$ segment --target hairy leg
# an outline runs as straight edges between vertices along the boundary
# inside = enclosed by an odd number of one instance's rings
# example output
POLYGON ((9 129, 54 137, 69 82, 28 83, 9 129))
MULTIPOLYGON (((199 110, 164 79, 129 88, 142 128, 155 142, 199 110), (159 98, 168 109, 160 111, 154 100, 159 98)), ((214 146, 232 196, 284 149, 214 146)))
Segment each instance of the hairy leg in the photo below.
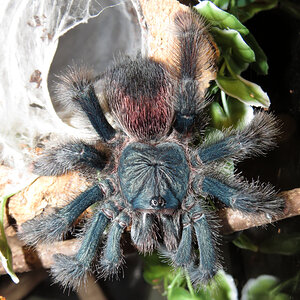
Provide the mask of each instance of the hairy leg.
POLYGON ((193 232, 192 230, 193 228, 187 213, 184 213, 182 220, 182 228, 183 226, 181 238, 177 251, 173 256, 172 258, 173 264, 177 267, 182 267, 186 268, 193 264, 194 262, 194 255, 192 246, 193 240, 192 236, 193 232))
POLYGON ((101 266, 99 271, 102 277, 106 278, 118 274, 119 269, 123 262, 123 258, 122 251, 120 245, 120 241, 122 234, 127 226, 129 226, 131 219, 127 212, 123 211, 116 219, 114 219, 111 227, 108 233, 107 239, 103 253, 100 263, 101 266))
POLYGON ((272 186, 255 182, 249 183, 247 181, 243 181, 234 176, 221 177, 220 175, 211 175, 209 176, 205 176, 202 182, 202 188, 203 192, 216 197, 227 206, 249 213, 265 213, 271 217, 275 215, 278 215, 284 206, 284 200, 277 196, 272 186))
POLYGON ((171 259, 172 263, 175 267, 180 267, 185 269, 188 273, 191 279, 195 284, 208 282, 215 274, 220 267, 218 261, 218 257, 216 247, 216 235, 214 225, 208 223, 208 218, 211 220, 210 214, 202 208, 201 203, 193 201, 195 203, 189 203, 188 208, 183 210, 182 221, 182 233, 180 242, 176 251, 163 250, 162 254, 171 259), (193 246, 194 234, 196 238, 198 251, 194 251, 193 246), (199 255, 197 259, 196 254, 199 250, 199 255))
POLYGON ((109 196, 113 193, 113 187, 108 179, 101 183, 101 185, 95 185, 78 196, 67 205, 56 212, 45 216, 42 215, 37 217, 22 224, 21 228, 18 234, 21 240, 22 240, 29 245, 35 245, 40 242, 49 243, 63 238, 63 234, 68 231, 72 224, 80 215, 84 211, 95 202, 100 201, 109 196))
POLYGON ((204 283, 209 281, 216 273, 220 268, 218 261, 218 257, 216 248, 215 233, 212 227, 208 224, 207 217, 202 208, 200 203, 196 203, 189 213, 193 227, 196 236, 199 252, 199 266, 191 266, 187 269, 191 279, 195 284, 202 282, 204 283))
POLYGON ((79 170, 86 171, 90 169, 102 170, 105 166, 108 159, 108 155, 104 152, 97 149, 93 146, 80 141, 78 142, 71 142, 54 147, 45 152, 45 154, 41 155, 33 164, 33 173, 44 176, 58 176, 66 173, 70 171, 79 170))
POLYGON ((172 73, 178 79, 178 83, 176 87, 174 100, 175 108, 175 117, 174 128, 180 133, 187 133, 191 131, 197 116, 208 103, 204 96, 209 85, 209 81, 215 78, 216 70, 216 49, 208 33, 205 23, 195 12, 190 11, 188 12, 181 12, 176 15, 174 20, 176 28, 176 38, 174 43, 173 56, 173 62, 170 67, 172 73))
POLYGON ((45 216, 43 215, 37 217, 22 224, 21 228, 18 234, 21 240, 23 240, 26 244, 31 245, 35 245, 40 242, 46 243, 50 243, 56 240, 62 239, 64 234, 68 231, 72 224, 79 216, 85 210, 94 203, 103 199, 104 195, 101 189, 98 185, 96 185, 81 194, 64 207, 60 209, 56 212, 45 216))
POLYGON ((279 132, 276 126, 276 120, 272 115, 261 112, 256 114, 250 124, 246 128, 239 130, 235 130, 225 131, 223 137, 216 141, 211 143, 209 140, 205 141, 203 145, 198 149, 198 155, 203 163, 207 163, 215 161, 219 159, 227 158, 227 157, 235 159, 242 159, 246 157, 254 156, 263 154, 269 149, 275 146, 275 139, 279 132))
POLYGON ((66 288, 77 289, 81 283, 84 283, 87 273, 91 271, 92 263, 97 254, 102 235, 110 220, 116 216, 119 212, 117 208, 112 203, 108 201, 96 212, 95 212, 91 221, 86 224, 83 239, 79 250, 75 256, 68 256, 61 254, 54 255, 54 263, 51 269, 52 276, 54 277, 55 282, 59 283, 66 288))
POLYGON ((98 99, 93 85, 94 79, 93 74, 85 68, 83 67, 77 69, 74 67, 70 67, 67 71, 67 73, 59 77, 60 81, 56 88, 56 94, 59 99, 63 103, 67 105, 72 105, 76 109, 83 111, 88 118, 94 128, 99 135, 104 141, 108 141, 112 139, 115 135, 115 130, 108 122, 103 112, 98 99))

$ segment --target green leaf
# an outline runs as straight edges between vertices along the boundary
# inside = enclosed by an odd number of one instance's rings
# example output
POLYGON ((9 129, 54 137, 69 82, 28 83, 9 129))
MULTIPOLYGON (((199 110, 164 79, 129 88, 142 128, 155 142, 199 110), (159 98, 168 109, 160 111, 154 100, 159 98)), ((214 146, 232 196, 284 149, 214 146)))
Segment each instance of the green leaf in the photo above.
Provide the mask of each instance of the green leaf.
POLYGON ((204 299, 195 295, 190 294, 189 291, 182 287, 174 287, 168 294, 168 300, 200 300, 204 299))
POLYGON ((243 7, 240 7, 239 10, 241 14, 240 20, 243 22, 247 21, 248 20, 253 17, 256 13, 274 8, 278 5, 278 0, 261 0, 259 1, 255 1, 243 7))
POLYGON ((0 260, 4 269, 11 278, 14 283, 19 283, 19 280, 15 273, 14 274, 12 263, 12 254, 9 245, 1 239, 0 240, 0 260))
POLYGON ((217 129, 222 130, 222 128, 226 127, 230 127, 230 122, 229 124, 228 119, 223 109, 218 102, 213 102, 210 107, 210 114, 211 118, 212 126, 217 129))
POLYGON ((222 130, 222 128, 234 127, 235 128, 239 127, 243 127, 248 124, 251 120, 253 116, 253 111, 252 107, 239 101, 236 99, 228 96, 224 99, 222 98, 223 108, 218 102, 213 102, 210 107, 210 114, 211 118, 212 126, 217 129, 222 130))
POLYGON ((227 274, 223 271, 219 271, 215 276, 213 281, 209 284, 197 292, 197 296, 204 300, 210 300, 212 299, 217 300, 236 300, 238 292, 233 279, 232 276, 231 276, 227 274))
POLYGON ((169 276, 172 272, 171 268, 167 265, 150 265, 150 264, 145 267, 144 276, 145 281, 152 285, 157 285, 161 283, 164 279, 165 278, 169 276))
POLYGON ((209 97, 217 94, 220 90, 216 83, 213 81, 210 85, 208 89, 207 90, 207 97, 209 97))
POLYGON ((226 94, 235 98, 246 104, 255 106, 269 108, 270 102, 268 95, 261 89, 261 87, 254 83, 246 80, 241 77, 242 76, 237 75, 234 77, 229 77, 218 74, 216 81, 221 90, 225 92, 226 94))
POLYGON ((250 32, 246 37, 245 35, 245 40, 247 43, 251 48, 254 51, 256 60, 251 66, 258 74, 267 75, 268 73, 268 69, 269 67, 267 62, 267 58, 264 52, 257 42, 253 35, 250 32))
POLYGON ((245 35, 249 33, 248 29, 234 16, 231 14, 224 11, 220 9, 210 1, 202 1, 197 5, 195 7, 199 13, 207 19, 212 26, 215 26, 220 28, 221 29, 227 29, 229 28, 235 30, 239 32, 243 35, 245 35))
POLYGON ((242 249, 250 250, 254 252, 257 252, 258 250, 258 246, 253 243, 245 234, 240 234, 239 237, 234 240, 233 239, 233 244, 238 247, 242 249))
POLYGON ((244 61, 240 59, 236 56, 231 53, 232 52, 230 48, 229 51, 225 51, 222 53, 225 60, 227 66, 229 66, 233 73, 237 75, 239 75, 249 67, 249 63, 244 61))
POLYGON ((241 102, 236 99, 229 96, 228 95, 226 99, 228 114, 228 116, 230 120, 231 126, 236 127, 234 128, 240 127, 238 128, 244 127, 252 120, 253 116, 253 108, 247 104, 241 102))
POLYGON ((12 254, 6 238, 4 227, 4 213, 6 205, 7 200, 16 193, 14 193, 1 197, 0 198, 1 211, 0 212, 0 230, 1 234, 0 241, 0 260, 4 268, 7 273, 11 278, 14 283, 18 283, 19 281, 18 277, 16 275, 13 271, 12 260, 12 254))
POLYGON ((262 275, 255 279, 250 279, 243 288, 242 291, 242 296, 241 298, 245 300, 255 300, 259 299, 270 300, 287 300, 291 298, 286 294, 282 293, 275 293, 275 289, 279 282, 277 278, 272 276, 266 275, 262 275))
POLYGON ((246 63, 250 63, 255 61, 255 53, 244 40, 240 33, 233 29, 220 29, 216 27, 212 27, 211 31, 217 44, 221 49, 221 53, 229 55, 230 54, 236 56, 236 58, 246 63), (231 48, 231 51, 227 50, 231 48))
POLYGON ((223 10, 227 10, 229 3, 232 0, 211 0, 211 2, 215 4, 215 5, 223 10))
POLYGON ((275 235, 269 239, 260 244, 259 247, 260 252, 267 253, 286 255, 293 255, 299 253, 300 253, 300 233, 293 233, 291 234, 279 234, 275 235))

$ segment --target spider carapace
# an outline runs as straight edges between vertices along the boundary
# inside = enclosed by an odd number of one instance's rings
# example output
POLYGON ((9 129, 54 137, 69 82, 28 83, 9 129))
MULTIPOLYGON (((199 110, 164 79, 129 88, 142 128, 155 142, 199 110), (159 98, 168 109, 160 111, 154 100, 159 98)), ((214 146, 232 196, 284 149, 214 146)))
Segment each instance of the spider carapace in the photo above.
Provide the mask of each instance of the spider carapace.
POLYGON ((168 142, 170 143, 162 143, 156 146, 139 143, 133 143, 127 146, 122 153, 118 173, 120 180, 120 185, 124 196, 132 206, 134 210, 160 210, 173 212, 180 207, 183 200, 187 192, 189 181, 189 175, 190 171, 183 148, 177 144, 168 142))

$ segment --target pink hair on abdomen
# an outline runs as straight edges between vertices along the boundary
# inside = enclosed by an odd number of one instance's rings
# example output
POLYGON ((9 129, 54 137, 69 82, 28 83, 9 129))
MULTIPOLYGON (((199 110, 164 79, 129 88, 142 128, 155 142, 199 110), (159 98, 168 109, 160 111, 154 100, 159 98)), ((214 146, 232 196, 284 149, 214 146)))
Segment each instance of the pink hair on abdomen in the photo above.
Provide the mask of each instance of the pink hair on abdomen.
POLYGON ((118 94, 117 101, 115 98, 112 104, 112 108, 120 123, 126 132, 131 135, 138 138, 138 139, 147 140, 159 139, 168 132, 173 118, 173 111, 170 105, 169 99, 170 95, 168 91, 163 87, 161 87, 155 97, 140 96, 139 98, 135 98, 125 93, 124 91, 120 90, 118 94))

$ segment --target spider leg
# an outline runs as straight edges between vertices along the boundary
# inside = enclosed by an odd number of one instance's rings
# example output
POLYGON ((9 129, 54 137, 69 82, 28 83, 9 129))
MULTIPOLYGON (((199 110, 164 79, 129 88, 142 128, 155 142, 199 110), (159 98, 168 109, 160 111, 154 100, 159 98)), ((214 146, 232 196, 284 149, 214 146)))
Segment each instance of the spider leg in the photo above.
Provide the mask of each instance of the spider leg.
POLYGON ((268 184, 260 184, 256 182, 248 183, 247 181, 243 181, 232 175, 224 178, 217 175, 212 176, 205 176, 202 182, 202 188, 203 192, 216 197, 227 206, 236 209, 249 213, 264 213, 271 217, 278 214, 278 213, 284 206, 284 200, 276 195, 272 186, 268 184))
POLYGON ((71 66, 68 71, 65 75, 60 75, 61 82, 59 82, 56 89, 57 91, 57 96, 61 101, 62 103, 66 103, 66 105, 72 105, 85 113, 94 128, 99 135, 104 141, 108 141, 112 139, 115 135, 115 130, 108 122, 103 112, 96 94, 93 84, 94 80, 93 75, 89 71, 84 68, 77 69, 71 66))
POLYGON ((174 59, 173 70, 171 64, 171 71, 178 79, 178 83, 175 92, 175 117, 174 128, 180 133, 186 133, 190 132, 195 122, 196 117, 199 113, 208 103, 205 99, 206 90, 209 85, 209 81, 215 78, 216 70, 215 59, 216 61, 216 50, 208 34, 204 21, 194 11, 188 12, 181 12, 176 15, 174 20, 177 31, 175 43, 175 50, 173 54, 173 61, 174 59))
POLYGON ((211 227, 208 223, 206 215, 198 202, 191 210, 189 213, 190 218, 197 240, 198 247, 199 251, 199 266, 191 265, 187 268, 189 274, 192 281, 197 284, 199 282, 206 282, 212 278, 220 268, 218 262, 218 257, 216 247, 215 237, 211 227))
POLYGON ((192 225, 190 221, 190 219, 187 213, 183 213, 182 224, 182 233, 180 242, 176 252, 171 258, 173 262, 173 264, 177 267, 182 267, 186 268, 192 264, 193 264, 194 260, 194 255, 192 245, 193 240, 192 235, 192 225))
POLYGON ((272 148, 275 144, 275 139, 278 134, 278 130, 276 127, 276 120, 272 115, 261 112, 255 115, 251 122, 246 128, 239 130, 233 130, 225 132, 223 137, 218 141, 211 144, 207 140, 205 143, 209 145, 201 146, 198 150, 198 155, 203 163, 208 163, 220 159, 228 157, 238 159, 240 159, 251 156, 264 154, 266 150, 272 148))
POLYGON ((188 272, 192 281, 196 283, 201 282, 206 282, 213 277, 220 268, 218 262, 218 257, 215 245, 215 239, 214 232, 211 227, 208 223, 206 215, 200 204, 201 203, 196 203, 194 207, 190 210, 189 214, 192 225, 196 236, 199 252, 199 266, 195 267, 195 265, 190 265, 187 269, 188 272))
POLYGON ((61 254, 54 255, 54 263, 51 269, 52 276, 54 277, 55 282, 59 283, 66 288, 70 288, 77 289, 81 283, 85 282, 85 279, 87 272, 91 271, 91 265, 97 252, 103 233, 109 222, 120 211, 108 200, 94 215, 91 221, 85 226, 86 230, 79 250, 75 256, 68 256, 61 254))
POLYGON ((122 234, 126 227, 130 225, 131 219, 127 212, 123 211, 113 222, 111 227, 109 231, 106 243, 100 263, 101 265, 101 276, 105 278, 117 274, 119 268, 123 262, 122 251, 120 245, 120 241, 122 234))
POLYGON ((217 252, 215 245, 215 234, 208 222, 206 214, 199 203, 195 203, 187 210, 183 210, 182 223, 182 233, 181 240, 177 249, 177 252, 167 253, 167 256, 171 257, 174 266, 184 268, 190 276, 191 280, 195 283, 202 282, 206 282, 213 277, 219 268, 217 252), (197 261, 193 248, 193 234, 195 234, 198 246, 199 254, 199 258, 197 261))
POLYGON ((100 187, 99 185, 95 185, 78 196, 67 205, 56 212, 45 216, 39 216, 22 224, 21 229, 17 236, 27 244, 33 246, 40 242, 49 243, 63 238, 63 234, 67 232, 72 224, 80 215, 84 211, 90 206, 96 202, 102 200, 113 192, 109 182, 103 182, 100 187))
POLYGON ((64 174, 70 171, 77 170, 82 170, 86 171, 92 168, 99 170, 101 170, 105 167, 107 159, 108 159, 107 155, 104 151, 100 151, 93 146, 80 141, 78 142, 70 142, 50 149, 42 155, 34 162, 33 167, 33 172, 39 175, 46 176, 56 176, 64 174))

